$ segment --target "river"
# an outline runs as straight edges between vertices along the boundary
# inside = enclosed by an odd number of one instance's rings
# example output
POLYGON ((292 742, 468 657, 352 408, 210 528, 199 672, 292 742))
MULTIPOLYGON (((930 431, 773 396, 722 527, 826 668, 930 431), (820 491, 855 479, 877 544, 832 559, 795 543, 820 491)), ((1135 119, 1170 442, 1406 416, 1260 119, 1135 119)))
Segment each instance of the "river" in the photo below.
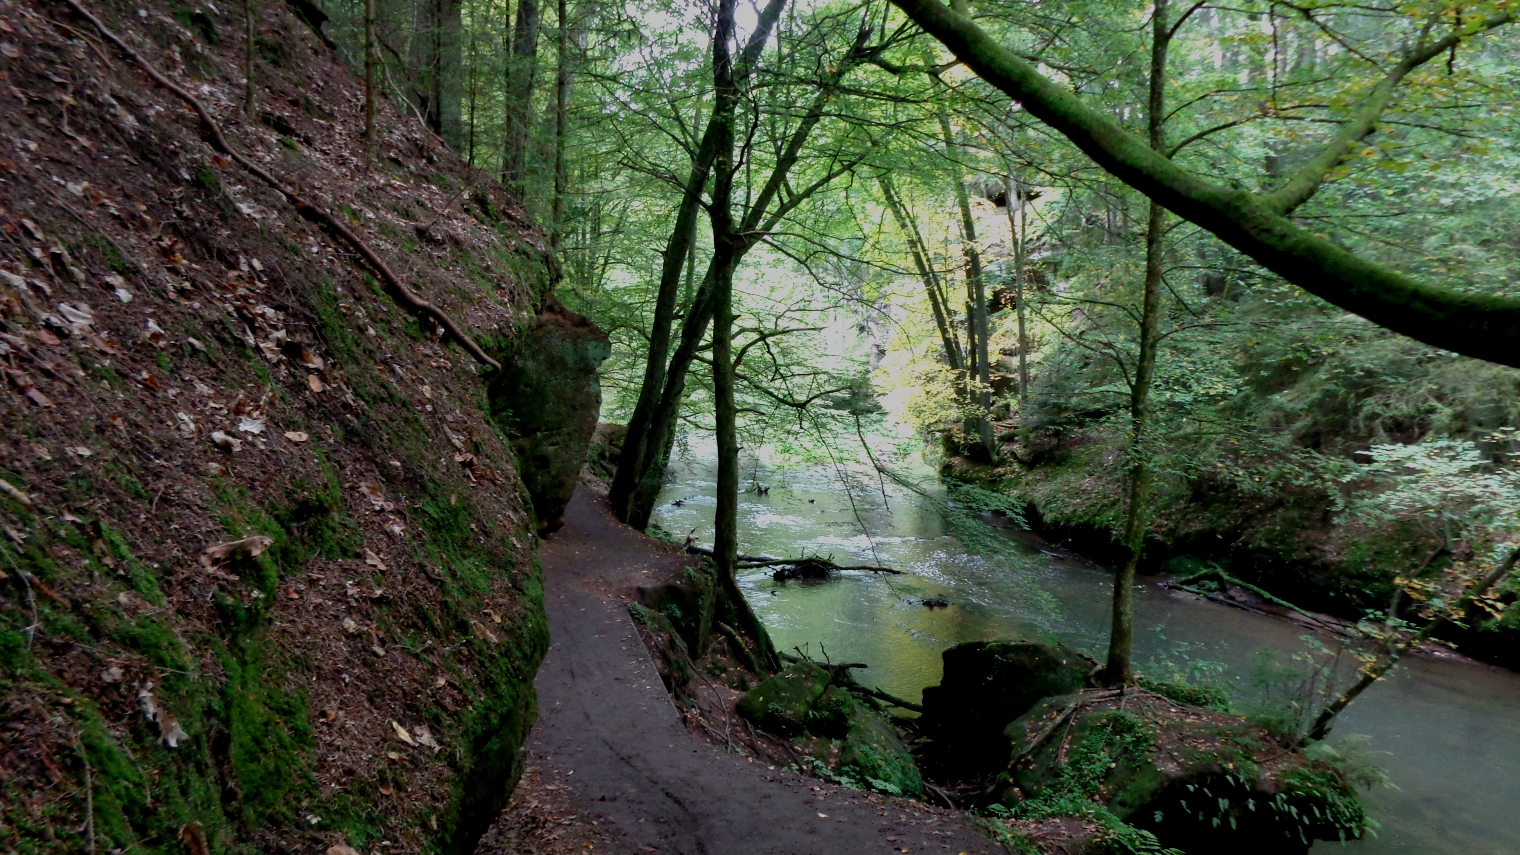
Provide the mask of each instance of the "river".
MULTIPOLYGON (((753 472, 769 494, 742 493, 739 515, 741 553, 781 556, 830 555, 840 564, 878 564, 903 570, 901 577, 852 571, 824 584, 776 583, 762 570, 743 574, 740 584, 782 651, 800 647, 816 657, 869 664, 855 674, 862 682, 917 701, 924 687, 939 683, 942 649, 966 641, 1002 638, 1055 638, 1097 655, 1106 641, 1112 573, 1046 544, 999 519, 987 518, 988 532, 1008 545, 992 562, 969 553, 960 540, 948 535, 936 502, 867 473, 820 467, 753 472), (930 609, 920 603, 934 594, 945 598, 949 607, 930 609)), ((1520 852, 1520 674, 1465 660, 1409 657, 1395 675, 1370 689, 1340 717, 1331 741, 1356 740, 1396 785, 1364 794, 1370 814, 1382 825, 1375 838, 1344 844, 1318 842, 1316 854, 1344 847, 1357 853, 1504 855, 1520 852)), ((1302 627, 1165 589, 1147 578, 1137 592, 1136 662, 1182 667, 1214 662, 1245 700, 1258 697, 1262 657, 1291 668, 1307 646, 1302 627)), ((715 482, 710 456, 677 461, 653 521, 670 533, 711 545, 715 482)), ((1335 638, 1318 639, 1335 649, 1335 638)), ((753 476, 746 461, 746 487, 753 476)))

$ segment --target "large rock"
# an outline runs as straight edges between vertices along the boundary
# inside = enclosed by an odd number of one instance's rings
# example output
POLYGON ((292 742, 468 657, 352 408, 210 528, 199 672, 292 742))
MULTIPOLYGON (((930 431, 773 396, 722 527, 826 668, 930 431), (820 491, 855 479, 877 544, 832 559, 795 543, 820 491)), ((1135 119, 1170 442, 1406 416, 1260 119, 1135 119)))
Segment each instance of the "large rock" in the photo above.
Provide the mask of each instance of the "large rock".
POLYGON ((517 453, 520 475, 532 500, 540 535, 548 534, 563 525, 563 513, 575 489, 600 412, 601 394, 598 368, 610 354, 610 340, 606 334, 587 319, 564 309, 552 300, 541 313, 533 330, 517 342, 487 391, 491 413, 517 453))
POLYGON ((806 733, 814 706, 830 687, 831 678, 827 670, 810 663, 802 662, 790 666, 756 686, 740 699, 737 705, 738 712, 761 729, 783 736, 797 736, 806 733))
POLYGON ((1177 703, 1152 693, 1131 688, 1123 697, 1112 691, 1089 691, 1045 699, 1006 729, 1012 746, 1007 770, 999 779, 999 800, 1018 814, 1034 817, 1062 815, 1097 804, 1112 817, 1154 834, 1162 845, 1194 853, 1229 852, 1235 855, 1306 853, 1312 841, 1359 838, 1368 821, 1348 777, 1325 758, 1315 758, 1282 743, 1263 727, 1237 716, 1177 703))
POLYGON ((901 795, 919 796, 923 793, 923 778, 896 729, 878 713, 855 702, 836 770, 843 776, 857 779, 878 790, 901 795))
POLYGON ((920 730, 933 741, 931 753, 939 770, 952 777, 975 777, 1001 769, 1009 747, 1004 731, 1009 723, 1023 715, 1043 697, 1066 694, 1082 689, 1095 663, 1082 654, 1063 645, 1001 640, 960 644, 943 651, 944 671, 940 685, 924 689, 920 730))

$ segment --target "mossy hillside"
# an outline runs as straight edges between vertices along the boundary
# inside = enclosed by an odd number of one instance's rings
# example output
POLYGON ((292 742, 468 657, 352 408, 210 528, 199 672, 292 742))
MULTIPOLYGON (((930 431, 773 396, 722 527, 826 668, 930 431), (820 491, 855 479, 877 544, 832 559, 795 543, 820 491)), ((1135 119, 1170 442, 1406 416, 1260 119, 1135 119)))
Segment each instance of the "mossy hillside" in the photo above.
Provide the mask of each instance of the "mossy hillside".
POLYGON ((1342 840, 1361 837, 1370 824, 1355 792, 1353 777, 1329 760, 1281 743, 1267 730, 1244 719, 1131 690, 1125 698, 1095 691, 1047 699, 1009 727, 1016 762, 1002 780, 1001 803, 1014 817, 1084 816, 1116 829, 1118 821, 1153 835, 1160 843, 1187 851, 1302 852, 1316 839, 1342 840))
MULTIPOLYGON (((85 199, 70 215, 27 179, 0 183, 0 211, 26 211, 34 227, 0 250, 0 268, 53 288, 52 300, 93 305, 90 332, 42 336, 41 320, 5 301, 3 321, 26 359, 54 367, 33 377, 41 396, 6 399, 0 477, 31 500, 0 499, 0 724, 0 835, 27 852, 192 852, 201 834, 214 854, 325 850, 340 842, 366 852, 467 852, 509 794, 534 708, 532 677, 548 643, 531 524, 511 453, 484 416, 485 384, 470 358, 382 294, 350 256, 237 168, 210 156, 193 123, 174 111, 142 112, 142 96, 162 104, 129 66, 31 15, 3 14, 31 59, 12 70, 17 86, 53 97, 71 80, 95 80, 138 124, 87 105, 71 114, 71 128, 95 142, 101 158, 81 158, 26 112, 15 130, 39 141, 51 173, 98 190, 130 216, 114 219, 85 199), (256 535, 271 538, 266 551, 201 561, 208 547, 256 535), (85 282, 36 265, 54 241, 68 248, 85 282), (133 299, 118 304, 101 282, 120 275, 133 299), (401 742, 393 721, 441 746, 401 742)), ((283 5, 260 9, 260 123, 234 127, 235 144, 281 175, 295 174, 389 259, 404 264, 409 285, 473 333, 512 339, 554 286, 543 240, 494 188, 382 103, 386 155, 362 175, 342 156, 357 140, 337 86, 311 91, 308 81, 347 74, 283 5), (440 183, 491 199, 498 221, 483 228, 453 208, 440 183), (415 234, 416 221, 436 222, 442 243, 415 234)), ((239 13, 207 7, 180 21, 152 0, 142 7, 96 10, 152 59, 183 57, 168 73, 225 96, 240 88, 239 13)))

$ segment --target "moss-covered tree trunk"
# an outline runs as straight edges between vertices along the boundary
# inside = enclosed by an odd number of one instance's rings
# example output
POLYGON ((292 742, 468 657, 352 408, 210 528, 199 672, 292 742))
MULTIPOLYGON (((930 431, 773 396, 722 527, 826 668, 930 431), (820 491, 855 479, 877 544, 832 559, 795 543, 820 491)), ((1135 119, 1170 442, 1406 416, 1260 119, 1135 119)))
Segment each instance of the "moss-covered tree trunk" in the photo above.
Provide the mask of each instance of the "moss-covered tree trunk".
MULTIPOLYGON (((976 380, 977 390, 972 397, 976 404, 976 412, 971 424, 976 433, 980 447, 990 460, 997 458, 992 426, 988 414, 991 404, 989 352, 989 322, 984 278, 975 224, 969 201, 969 194, 964 177, 956 166, 957 172, 953 185, 960 215, 967 293, 968 337, 971 362, 967 380, 976 380)), ((946 113, 942 111, 938 115, 947 157, 954 163, 957 159, 959 149, 946 113)))
POLYGON ((712 363, 718 463, 714 536, 714 559, 719 576, 726 584, 735 578, 737 566, 737 499, 740 480, 732 339, 733 333, 733 274, 737 239, 731 207, 734 170, 734 125, 737 94, 734 85, 728 41, 732 38, 736 0, 720 0, 714 29, 713 56, 715 90, 714 119, 718 127, 712 201, 709 211, 714 244, 712 363))
MULTIPOLYGON (((1111 685, 1133 681, 1134 586, 1149 519, 1152 471, 1147 433, 1150 427, 1150 394, 1155 370, 1157 345, 1162 310, 1160 296, 1163 285, 1166 215, 1164 207, 1153 201, 1149 203, 1146 237, 1146 252, 1138 358, 1131 382, 1128 486, 1121 539, 1125 552, 1114 582, 1110 642, 1104 672, 1105 682, 1111 685)), ((1148 101, 1148 128, 1151 147, 1161 152, 1165 147, 1165 79, 1168 48, 1173 31, 1167 21, 1167 0, 1155 0, 1152 21, 1153 34, 1148 101)))
POLYGON ((878 181, 889 210, 908 244, 910 254, 930 302, 937 329, 940 336, 947 364, 953 371, 960 372, 963 368, 959 341, 951 324, 952 316, 942 291, 939 279, 929 261, 929 252, 915 223, 897 193, 889 176, 882 174, 878 181))

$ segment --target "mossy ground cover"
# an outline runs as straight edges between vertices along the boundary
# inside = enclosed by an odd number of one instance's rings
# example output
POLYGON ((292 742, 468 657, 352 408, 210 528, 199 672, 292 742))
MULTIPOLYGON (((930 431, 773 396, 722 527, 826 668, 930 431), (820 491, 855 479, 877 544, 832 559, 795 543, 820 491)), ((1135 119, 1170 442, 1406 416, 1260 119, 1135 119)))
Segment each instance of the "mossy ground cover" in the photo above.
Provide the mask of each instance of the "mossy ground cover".
MULTIPOLYGON (((341 841, 367 852, 388 839, 394 852, 469 851, 520 773, 520 746, 533 716, 532 677, 548 643, 531 523, 511 453, 484 416, 484 384, 471 360, 368 286, 365 271, 233 166, 210 156, 194 125, 175 110, 138 110, 143 100, 168 103, 113 57, 19 5, 0 14, 29 52, 12 81, 36 93, 58 93, 82 79, 123 105, 122 112, 78 110, 70 121, 119 167, 104 171, 28 112, 15 112, 19 132, 41 142, 0 185, 0 219, 15 240, 0 249, 0 323, 23 374, 9 374, 0 439, 0 523, 0 849, 22 852, 184 852, 203 836, 212 853, 321 851, 341 841), (90 322, 50 328, 29 295, 49 290, 90 322), (48 173, 92 189, 70 213, 56 204, 48 173), (267 537, 265 548, 212 554, 210 546, 267 537), (79 276, 40 262, 56 242, 79 276)), ((448 245, 418 243, 406 262, 412 286, 468 327, 509 341, 551 285, 551 261, 531 258, 542 241, 502 196, 397 113, 381 110, 387 139, 402 141, 385 158, 385 180, 355 173, 344 152, 358 129, 314 120, 352 112, 308 81, 345 76, 304 25, 278 6, 262 9, 255 75, 268 92, 303 92, 303 99, 260 98, 262 124, 237 127, 240 147, 271 155, 272 170, 293 168, 281 140, 301 140, 300 170, 334 192, 366 235, 381 221, 411 236, 411 223, 393 221, 398 204, 433 219, 474 257, 467 266, 448 245), (455 210, 432 181, 441 170, 491 201, 498 221, 486 227, 455 210)), ((147 18, 105 4, 98 11, 133 42, 183 55, 201 85, 231 93, 241 81, 241 47, 209 34, 241 31, 234 13, 146 4, 147 18)))

